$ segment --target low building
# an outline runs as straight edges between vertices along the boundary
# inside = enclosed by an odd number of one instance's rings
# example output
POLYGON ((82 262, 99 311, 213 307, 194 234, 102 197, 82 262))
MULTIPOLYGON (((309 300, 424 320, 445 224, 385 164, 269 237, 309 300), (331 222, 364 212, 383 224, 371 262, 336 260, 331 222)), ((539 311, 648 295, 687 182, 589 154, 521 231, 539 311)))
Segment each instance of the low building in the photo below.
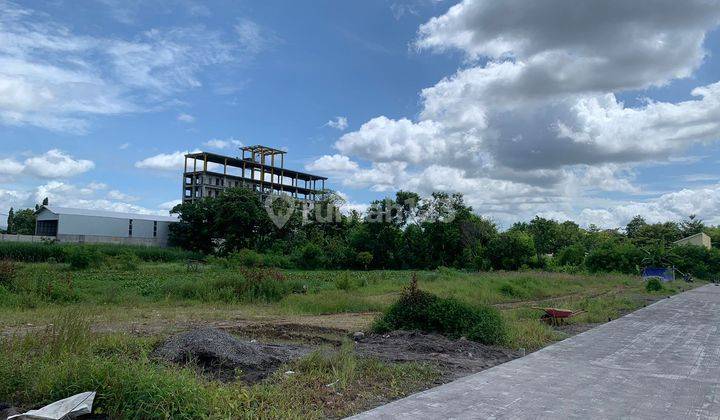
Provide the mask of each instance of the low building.
POLYGON ((702 246, 708 248, 706 249, 711 249, 712 245, 711 244, 711 238, 706 234, 701 232, 679 240, 674 242, 673 244, 678 245, 689 245, 702 246))
POLYGON ((178 221, 176 217, 113 212, 109 211, 67 208, 54 206, 42 206, 36 213, 36 235, 55 238, 60 243, 109 243, 154 246, 167 246, 170 224, 178 221))

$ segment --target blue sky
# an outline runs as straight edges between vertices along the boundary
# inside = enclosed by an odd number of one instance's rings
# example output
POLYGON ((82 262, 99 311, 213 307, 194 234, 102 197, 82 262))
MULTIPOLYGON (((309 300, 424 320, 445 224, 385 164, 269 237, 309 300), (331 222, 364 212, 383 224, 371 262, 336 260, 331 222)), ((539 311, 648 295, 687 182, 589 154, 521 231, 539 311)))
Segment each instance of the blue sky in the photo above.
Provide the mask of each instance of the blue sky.
POLYGON ((715 1, 691 1, 679 10, 672 1, 648 0, 631 9, 619 1, 567 3, 555 0, 540 6, 528 1, 513 0, 500 5, 481 0, 460 2, 429 0, 341 2, 233 1, 0 1, 0 144, 5 156, 0 159, 0 208, 29 206, 47 196, 57 205, 163 213, 181 197, 179 155, 196 148, 234 155, 238 144, 261 144, 288 149, 286 166, 329 175, 328 186, 341 192, 354 209, 402 188, 427 194, 438 189, 463 191, 473 208, 503 225, 537 215, 619 227, 636 213, 653 220, 677 219, 695 213, 711 223, 720 223, 720 150, 716 139, 720 138, 720 40, 720 5, 715 1))

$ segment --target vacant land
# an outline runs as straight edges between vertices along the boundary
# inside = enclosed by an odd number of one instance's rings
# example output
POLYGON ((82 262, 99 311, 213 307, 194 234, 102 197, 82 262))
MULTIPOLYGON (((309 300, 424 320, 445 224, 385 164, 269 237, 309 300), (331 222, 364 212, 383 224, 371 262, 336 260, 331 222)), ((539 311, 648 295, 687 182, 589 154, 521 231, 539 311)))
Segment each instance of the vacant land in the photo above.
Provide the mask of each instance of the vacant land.
POLYGON ((663 298, 691 287, 684 283, 669 283, 660 292, 647 292, 639 278, 621 275, 577 275, 536 272, 467 273, 448 269, 417 273, 420 289, 445 297, 452 297, 471 305, 489 304, 501 310, 509 329, 507 343, 500 347, 420 333, 398 332, 382 335, 368 334, 373 320, 397 299, 413 273, 406 271, 281 271, 270 269, 250 269, 212 264, 189 267, 185 264, 111 260, 84 270, 72 270, 64 263, 16 263, 0 272, 0 401, 28 409, 85 390, 98 390, 97 409, 112 416, 145 417, 340 417, 407 394, 503 362, 663 298), (196 358, 179 367, 153 356, 167 336, 208 326, 231 334, 245 345, 285 345, 297 354, 248 382, 241 372, 211 372, 196 358), (565 325, 551 326, 537 320, 542 313, 533 306, 553 306, 586 311, 565 325), (351 336, 361 330, 367 336, 351 336))

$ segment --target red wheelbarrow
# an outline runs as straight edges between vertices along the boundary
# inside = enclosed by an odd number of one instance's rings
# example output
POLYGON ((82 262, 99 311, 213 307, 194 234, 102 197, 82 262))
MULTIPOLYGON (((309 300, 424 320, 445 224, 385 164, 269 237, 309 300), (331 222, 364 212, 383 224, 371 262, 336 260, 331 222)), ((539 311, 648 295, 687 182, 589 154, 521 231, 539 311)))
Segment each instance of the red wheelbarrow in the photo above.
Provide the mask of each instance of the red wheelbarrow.
POLYGON ((564 309, 544 307, 531 307, 534 309, 542 310, 546 313, 542 315, 540 319, 552 325, 558 325, 565 322, 566 319, 582 313, 587 312, 584 310, 575 311, 568 309, 564 309))

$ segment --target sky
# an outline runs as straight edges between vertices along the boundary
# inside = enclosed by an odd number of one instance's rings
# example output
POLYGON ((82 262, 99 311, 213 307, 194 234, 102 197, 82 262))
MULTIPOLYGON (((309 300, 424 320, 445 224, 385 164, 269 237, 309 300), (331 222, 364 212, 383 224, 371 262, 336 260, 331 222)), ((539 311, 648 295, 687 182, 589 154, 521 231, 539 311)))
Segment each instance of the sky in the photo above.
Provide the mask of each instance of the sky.
POLYGON ((609 228, 622 227, 638 213, 650 221, 678 220, 694 214, 712 225, 720 222, 720 0, 587 0, 502 0, 426 0, 304 1, 86 0, 0 1, 0 227, 9 208, 30 207, 48 197, 51 205, 164 214, 181 200, 183 154, 200 149, 235 156, 240 145, 261 144, 287 150, 285 166, 330 177, 326 185, 345 197, 347 208, 360 209, 401 189, 428 195, 434 191, 461 192, 475 211, 503 227, 538 216, 609 228))

